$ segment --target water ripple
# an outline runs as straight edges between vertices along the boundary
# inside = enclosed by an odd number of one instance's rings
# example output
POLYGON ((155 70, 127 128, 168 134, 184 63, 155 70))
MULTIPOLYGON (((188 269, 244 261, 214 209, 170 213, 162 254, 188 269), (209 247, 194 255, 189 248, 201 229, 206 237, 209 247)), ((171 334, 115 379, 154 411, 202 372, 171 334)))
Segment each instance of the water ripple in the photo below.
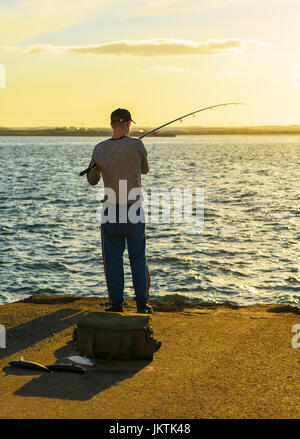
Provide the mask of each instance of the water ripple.
MULTIPOLYGON (((174 138, 147 138, 144 143, 148 148, 151 171, 144 179, 144 189, 199 187, 204 188, 205 202, 205 227, 200 235, 187 235, 184 224, 147 224, 147 252, 151 275, 151 293, 155 298, 170 295, 191 300, 229 302, 240 304, 269 303, 284 303, 299 305, 299 191, 300 141, 294 137, 258 136, 183 136, 174 138)), ((69 294, 87 296, 107 296, 101 253, 99 225, 96 220, 97 201, 96 196, 97 188, 89 187, 85 179, 80 179, 77 174, 88 164, 93 147, 101 138, 0 137, 0 165, 7 171, 0 173, 1 218, 0 233, 0 257, 1 280, 0 303, 7 303, 37 293, 69 294)), ((126 295, 133 297, 129 262, 125 257, 126 295)))

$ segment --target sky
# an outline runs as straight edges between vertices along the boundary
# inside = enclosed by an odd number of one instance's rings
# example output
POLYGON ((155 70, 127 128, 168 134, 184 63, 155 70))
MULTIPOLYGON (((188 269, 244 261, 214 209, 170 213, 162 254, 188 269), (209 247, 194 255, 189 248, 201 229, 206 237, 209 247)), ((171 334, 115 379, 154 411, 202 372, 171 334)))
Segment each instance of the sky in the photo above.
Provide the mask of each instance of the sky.
POLYGON ((156 126, 175 118, 203 107, 228 102, 244 102, 244 106, 228 106, 200 113, 194 118, 187 118, 182 125, 226 126, 257 125, 282 125, 299 124, 300 80, 299 24, 300 0, 76 0, 0 0, 0 126, 20 127, 63 126, 108 127, 110 112, 119 107, 129 109, 138 126, 156 126))

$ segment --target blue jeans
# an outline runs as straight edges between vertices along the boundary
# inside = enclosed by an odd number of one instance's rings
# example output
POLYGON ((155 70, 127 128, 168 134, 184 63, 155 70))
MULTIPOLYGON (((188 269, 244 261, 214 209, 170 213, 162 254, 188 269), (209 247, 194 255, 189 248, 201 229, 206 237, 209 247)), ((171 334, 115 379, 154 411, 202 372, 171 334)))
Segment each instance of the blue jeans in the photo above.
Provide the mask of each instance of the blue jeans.
MULTIPOLYGON (((129 257, 136 300, 145 302, 149 300, 150 277, 147 264, 146 253, 145 223, 141 221, 132 224, 128 219, 126 223, 114 222, 106 222, 101 225, 101 230, 102 252, 104 267, 109 298, 112 304, 122 303, 124 299, 123 295, 124 291, 124 279, 123 254, 127 243, 129 257)), ((118 220, 118 207, 117 205, 117 222, 118 220)))

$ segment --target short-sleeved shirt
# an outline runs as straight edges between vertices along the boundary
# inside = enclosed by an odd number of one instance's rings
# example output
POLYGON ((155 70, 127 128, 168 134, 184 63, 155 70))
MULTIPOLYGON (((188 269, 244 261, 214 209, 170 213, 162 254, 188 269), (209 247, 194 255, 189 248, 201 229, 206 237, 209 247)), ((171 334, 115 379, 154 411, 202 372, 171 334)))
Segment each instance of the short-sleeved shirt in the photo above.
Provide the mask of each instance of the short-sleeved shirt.
POLYGON ((127 195, 133 188, 142 188, 141 178, 141 174, 147 174, 149 170, 149 165, 147 156, 147 152, 141 139, 124 136, 118 139, 108 139, 96 145, 93 151, 89 168, 95 164, 98 165, 90 171, 87 176, 88 180, 91 185, 96 185, 102 175, 105 188, 110 188, 114 190, 116 195, 116 202, 119 203, 119 184, 120 180, 126 180, 127 188, 127 195))

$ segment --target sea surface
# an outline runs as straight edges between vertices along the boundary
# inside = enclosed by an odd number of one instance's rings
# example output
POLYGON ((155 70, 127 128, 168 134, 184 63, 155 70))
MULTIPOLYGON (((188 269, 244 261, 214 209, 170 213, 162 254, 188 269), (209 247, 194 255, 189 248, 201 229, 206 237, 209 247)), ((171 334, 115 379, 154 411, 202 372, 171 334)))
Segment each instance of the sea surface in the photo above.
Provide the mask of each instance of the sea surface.
MULTIPOLYGON (((241 305, 264 303, 281 303, 299 306, 300 285, 299 234, 300 194, 300 136, 179 136, 175 138, 145 138, 144 143, 148 150, 151 171, 143 179, 145 192, 161 188, 204 188, 204 227, 201 233, 187 234, 187 223, 147 223, 147 254, 151 278, 151 297, 155 299, 173 295, 178 299, 202 302, 229 302, 241 305)), ((78 175, 88 165, 94 145, 105 139, 92 137, 4 137, 0 138, 0 281, 0 303, 14 302, 34 294, 65 294, 85 296, 107 296, 105 278, 102 261, 99 225, 96 215, 99 204, 99 187, 90 187, 85 178, 78 175)), ((134 297, 126 250, 125 257, 125 297, 134 297)))

